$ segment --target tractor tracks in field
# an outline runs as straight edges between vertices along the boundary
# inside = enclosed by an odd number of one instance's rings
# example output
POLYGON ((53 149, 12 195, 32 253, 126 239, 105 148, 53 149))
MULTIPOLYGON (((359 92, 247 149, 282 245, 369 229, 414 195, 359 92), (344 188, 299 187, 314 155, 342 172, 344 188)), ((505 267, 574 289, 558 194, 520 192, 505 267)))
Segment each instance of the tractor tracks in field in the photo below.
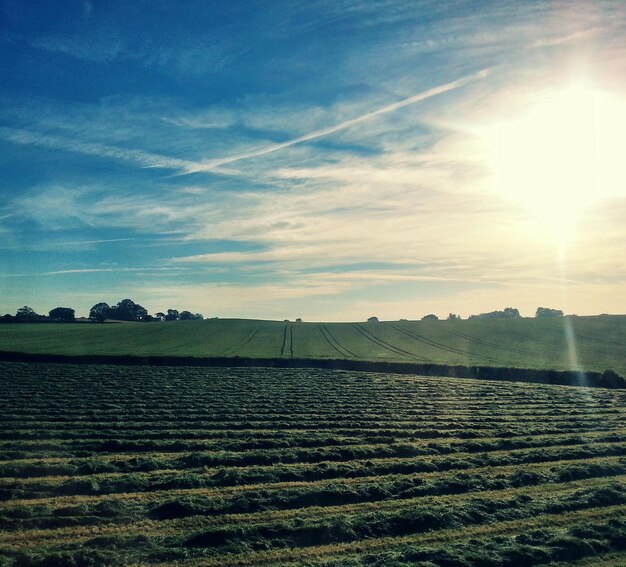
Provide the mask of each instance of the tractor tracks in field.
POLYGON ((280 353, 280 358, 284 357, 285 348, 286 344, 288 328, 289 324, 288 323, 284 326, 282 342, 280 353))
POLYGON ((351 356, 355 358, 362 358, 357 355, 348 349, 339 342, 331 332, 326 325, 319 324, 318 328, 320 332, 328 344, 338 353, 342 356, 345 357, 351 356))
POLYGON ((259 331, 261 327, 255 327, 248 332, 240 343, 235 345, 225 352, 226 355, 231 355, 237 353, 242 348, 252 341, 259 331))
POLYGON ((282 358, 284 358, 286 353, 287 341, 289 346, 288 347, 290 358, 294 358, 293 345, 293 323, 286 323, 284 328, 280 356, 282 358))
MULTIPOLYGON (((161 348, 161 354, 173 352, 174 353, 178 352, 181 348, 197 346, 198 342, 198 338, 194 338, 194 339, 186 341, 182 343, 179 343, 167 348, 161 348)), ((219 331, 215 331, 204 337, 203 341, 207 342, 214 337, 219 333, 219 331)))
MULTIPOLYGON (((577 333, 575 327, 572 327, 572 333, 575 340, 581 339, 584 341, 588 341, 596 343, 601 347, 609 348, 612 346, 618 346, 623 347, 623 343, 616 342, 609 339, 604 339, 588 335, 577 333)), ((505 331, 510 335, 523 339, 535 342, 537 341, 537 337, 527 334, 509 330, 505 331)), ((552 336, 550 341, 542 341, 548 344, 556 346, 560 346, 560 342, 553 337, 552 336)))
POLYGON ((532 353, 527 350, 509 346, 505 346, 491 341, 486 340, 463 333, 455 332, 450 332, 451 335, 459 337, 467 340, 472 343, 481 345, 496 349, 500 351, 519 354, 526 356, 532 356, 532 353))
POLYGON ((598 343, 603 346, 613 346, 624 347, 624 343, 601 338, 588 335, 578 334, 574 328, 574 336, 578 339, 583 339, 587 341, 590 341, 598 343))
MULTIPOLYGON (((405 335, 428 346, 447 352, 460 355, 467 357, 472 356, 469 352, 434 341, 428 338, 408 330, 402 328, 395 325, 391 325, 392 328, 405 335)), ((489 357, 484 356, 483 358, 489 362, 496 364, 501 364, 499 360, 489 357)))
POLYGON ((351 326, 367 339, 377 345, 395 354, 411 358, 417 360, 425 361, 426 359, 415 354, 395 346, 381 339, 362 327, 361 325, 352 323, 351 326))

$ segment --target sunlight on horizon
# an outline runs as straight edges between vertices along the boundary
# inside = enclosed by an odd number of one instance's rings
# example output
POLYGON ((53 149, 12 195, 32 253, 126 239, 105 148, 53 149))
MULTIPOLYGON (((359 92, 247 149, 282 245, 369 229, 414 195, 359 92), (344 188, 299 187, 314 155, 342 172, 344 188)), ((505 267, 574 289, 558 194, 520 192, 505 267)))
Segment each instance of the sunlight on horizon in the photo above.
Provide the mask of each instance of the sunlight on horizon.
MULTIPOLYGON (((561 285, 561 302, 567 308, 568 302, 568 277, 567 246, 575 231, 578 219, 601 200, 622 195, 626 189, 626 168, 622 154, 626 144, 626 101, 611 94, 580 83, 570 87, 537 94, 524 113, 493 124, 483 131, 489 165, 493 173, 497 191, 505 198, 526 210, 543 228, 554 244, 561 285)), ((564 333, 570 369, 581 373, 576 337, 570 320, 564 320, 564 333)))
POLYGON ((577 219, 583 212, 601 199, 620 196, 626 188, 626 167, 622 153, 626 143, 626 102, 612 94, 580 84, 541 95, 523 114, 495 123, 483 130, 483 136, 490 168, 493 172, 498 190, 503 196, 527 209, 538 220, 545 224, 561 246, 567 241, 577 219))

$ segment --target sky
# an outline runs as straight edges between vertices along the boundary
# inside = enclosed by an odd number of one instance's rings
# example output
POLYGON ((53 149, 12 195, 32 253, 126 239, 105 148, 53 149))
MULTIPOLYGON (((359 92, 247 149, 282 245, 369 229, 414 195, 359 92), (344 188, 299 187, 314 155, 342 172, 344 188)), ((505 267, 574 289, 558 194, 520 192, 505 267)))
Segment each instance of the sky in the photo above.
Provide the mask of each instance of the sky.
POLYGON ((626 313, 626 178, 623 161, 626 89, 626 3, 620 1, 413 0, 199 1, 46 1, 0 0, 0 313, 12 313, 25 304, 44 314, 56 306, 68 306, 85 316, 92 304, 131 298, 153 312, 174 308, 223 317, 341 321, 345 320, 419 318, 428 313, 468 315, 513 306, 530 317, 539 305, 578 314, 626 313))

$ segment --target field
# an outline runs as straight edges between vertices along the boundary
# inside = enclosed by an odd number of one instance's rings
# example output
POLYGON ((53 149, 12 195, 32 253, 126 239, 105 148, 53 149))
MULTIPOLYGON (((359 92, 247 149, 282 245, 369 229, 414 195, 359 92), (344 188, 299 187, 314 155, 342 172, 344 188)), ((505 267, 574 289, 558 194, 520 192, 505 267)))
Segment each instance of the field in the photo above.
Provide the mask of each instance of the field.
POLYGON ((279 565, 468 567, 472 566, 571 565, 626 565, 626 391, 323 370, 231 369, 0 363, 0 564, 9 566, 162 565, 279 565))
POLYGON ((543 319, 438 321, 407 321, 372 323, 299 323, 247 320, 229 320, 181 321, 165 323, 47 324, 0 325, 0 351, 73 355, 231 357, 282 359, 339 359, 361 361, 388 361, 392 362, 566 370, 577 369, 600 372, 611 369, 626 376, 626 315, 543 319))

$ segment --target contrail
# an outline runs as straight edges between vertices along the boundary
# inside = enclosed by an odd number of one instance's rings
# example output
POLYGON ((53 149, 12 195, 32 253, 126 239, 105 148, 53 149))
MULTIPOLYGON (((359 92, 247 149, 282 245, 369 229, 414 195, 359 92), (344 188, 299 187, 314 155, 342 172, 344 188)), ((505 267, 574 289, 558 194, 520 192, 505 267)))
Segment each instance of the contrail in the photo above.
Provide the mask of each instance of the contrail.
POLYGON ((50 134, 42 134, 26 130, 0 126, 0 138, 17 144, 42 146, 106 158, 112 158, 136 163, 145 168, 162 168, 179 170, 183 175, 198 172, 217 170, 223 165, 272 153, 291 146, 323 137, 373 118, 459 88, 467 84, 486 77, 491 69, 485 69, 475 73, 442 85, 437 86, 412 96, 328 128, 316 130, 285 142, 249 152, 199 163, 133 149, 113 147, 102 144, 84 142, 50 134))
POLYGON ((485 69, 476 73, 442 85, 437 86, 412 96, 357 117, 327 128, 313 131, 288 141, 265 148, 237 155, 200 163, 197 168, 187 169, 188 174, 199 171, 208 171, 230 163, 265 155, 298 144, 327 136, 338 131, 346 129, 354 125, 379 116, 459 88, 467 84, 486 77, 491 69, 485 69))
MULTIPOLYGON (((117 238, 113 239, 108 239, 90 240, 66 242, 49 242, 44 244, 44 246, 62 246, 94 244, 117 242, 136 240, 136 238, 117 238)), ((42 244, 23 244, 8 246, 4 246, 0 247, 0 250, 17 249, 38 249, 42 244)))

